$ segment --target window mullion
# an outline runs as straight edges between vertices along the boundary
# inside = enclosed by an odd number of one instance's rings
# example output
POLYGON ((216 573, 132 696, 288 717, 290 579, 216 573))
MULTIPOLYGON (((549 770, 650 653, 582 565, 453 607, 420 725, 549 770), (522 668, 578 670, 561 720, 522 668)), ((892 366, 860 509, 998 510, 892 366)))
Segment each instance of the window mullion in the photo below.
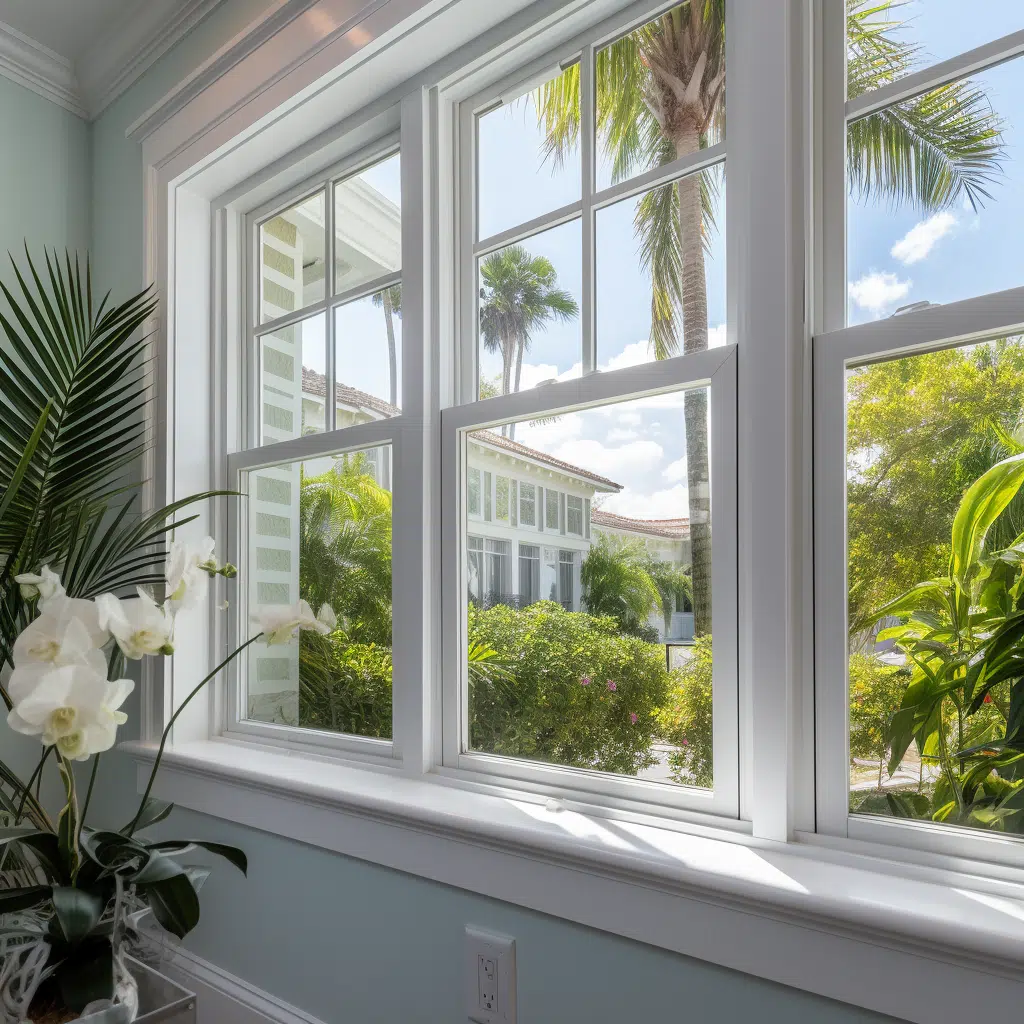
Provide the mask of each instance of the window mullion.
POLYGON ((401 153, 403 304, 403 427, 396 439, 393 521, 393 702, 395 751, 410 774, 423 774, 435 764, 435 733, 440 729, 433 686, 440 677, 437 609, 440 603, 438 544, 435 537, 439 494, 439 451, 433 440, 438 404, 438 346, 431 343, 431 305, 430 242, 432 149, 429 128, 427 90, 418 90, 406 96, 401 105, 401 153))
POLYGON ((336 427, 337 402, 336 397, 336 368, 335 321, 334 310, 330 304, 335 292, 336 260, 335 253, 336 245, 334 183, 328 183, 325 189, 325 226, 326 230, 325 245, 325 293, 328 304, 326 312, 325 335, 325 373, 326 377, 325 396, 325 431, 333 431, 336 427))
POLYGON ((595 219, 592 202, 595 186, 596 122, 595 109, 594 47, 584 46, 580 61, 581 168, 582 172, 581 192, 582 204, 582 277, 581 300, 582 371, 585 375, 597 369, 595 290, 595 219))

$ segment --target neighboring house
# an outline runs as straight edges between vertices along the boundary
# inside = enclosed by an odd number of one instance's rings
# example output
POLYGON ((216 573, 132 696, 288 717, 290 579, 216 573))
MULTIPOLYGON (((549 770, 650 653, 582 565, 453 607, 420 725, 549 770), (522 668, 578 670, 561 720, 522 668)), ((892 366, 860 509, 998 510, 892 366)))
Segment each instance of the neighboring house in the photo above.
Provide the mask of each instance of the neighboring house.
MULTIPOLYGON (((580 569, 589 549, 599 536, 642 542, 653 557, 681 565, 690 563, 688 520, 640 520, 612 514, 595 506, 601 498, 621 492, 621 484, 490 431, 476 431, 469 437, 466 498, 468 598, 483 604, 500 602, 522 607, 539 600, 554 600, 570 611, 581 609, 580 569)), ((248 584, 250 605, 291 604, 298 600, 299 463, 259 470, 249 494, 249 546, 253 554, 248 584)), ((326 377, 304 365, 302 325, 291 325, 262 340, 260 356, 261 438, 272 443, 325 429, 326 377)), ((323 218, 308 202, 264 224, 261 305, 265 319, 276 319, 323 294, 323 218)), ((338 235, 335 244, 339 288, 377 277, 399 267, 400 239, 398 209, 358 179, 339 187, 338 235), (348 190, 360 193, 350 210, 348 190)), ((256 644, 249 657, 248 714, 259 721, 298 723, 298 645, 269 648, 256 644)), ((338 427, 396 416, 400 411, 385 400, 338 382, 335 387, 338 427)), ((678 607, 666 635, 661 609, 652 610, 650 621, 664 641, 693 639, 693 615, 678 607)), ((385 446, 365 453, 378 484, 391 490, 391 450, 385 446)), ((328 471, 333 459, 322 457, 303 463, 306 477, 328 471)))

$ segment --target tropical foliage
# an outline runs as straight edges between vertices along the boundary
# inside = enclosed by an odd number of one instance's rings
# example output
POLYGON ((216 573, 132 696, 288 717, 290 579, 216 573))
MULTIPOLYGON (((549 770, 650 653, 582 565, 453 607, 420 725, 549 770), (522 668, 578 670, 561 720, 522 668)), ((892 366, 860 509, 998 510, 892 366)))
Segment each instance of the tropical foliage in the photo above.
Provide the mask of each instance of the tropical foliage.
POLYGON ((670 673, 668 697, 658 716, 658 736, 675 748, 669 755, 670 775, 675 782, 707 788, 713 787, 713 724, 712 645, 710 636, 697 637, 683 665, 670 673))
POLYGON ((635 775, 656 762, 650 748, 667 685, 663 648, 620 633, 613 618, 566 611, 555 602, 539 602, 521 611, 498 605, 486 610, 469 608, 469 643, 481 644, 497 652, 508 671, 470 678, 470 741, 473 748, 498 754, 543 760, 552 763, 635 775))
POLYGON ((934 578, 921 580, 906 593, 875 611, 874 619, 898 618, 899 624, 880 631, 879 641, 892 640, 905 657, 912 676, 887 730, 888 770, 893 774, 913 742, 923 758, 939 767, 938 777, 930 792, 910 795, 886 793, 888 808, 894 814, 1007 831, 1024 831, 1024 563, 1024 535, 1018 535, 1007 546, 991 547, 986 542, 1024 483, 1024 454, 1016 454, 995 464, 967 489, 954 517, 946 572, 934 578))
POLYGON ((121 940, 132 930, 120 899, 130 888, 137 908, 148 909, 163 928, 182 936, 199 921, 198 888, 207 872, 181 864, 180 856, 202 847, 245 869, 245 855, 231 848, 184 841, 148 841, 139 834, 171 813, 171 806, 149 799, 152 779, 135 817, 118 832, 95 830, 86 824, 100 753, 112 746, 125 715, 119 709, 134 684, 123 675, 126 660, 171 650, 175 612, 202 597, 211 575, 232 576, 233 567, 217 565, 211 547, 193 548, 177 542, 167 558, 167 534, 191 519, 171 521, 179 510, 210 495, 201 495, 141 516, 136 505, 140 483, 131 473, 147 445, 144 412, 149 398, 147 340, 137 334, 156 310, 148 290, 119 305, 94 296, 90 268, 47 252, 41 272, 26 252, 24 269, 14 264, 15 286, 0 283, 7 310, 0 315, 0 660, 6 682, 0 689, 13 730, 40 738, 43 754, 27 782, 0 760, 0 903, 7 979, 34 956, 37 970, 19 998, 31 1001, 44 977, 54 999, 75 1011, 94 999, 111 999, 121 940), (49 761, 56 765, 66 794, 63 809, 54 822, 34 789, 49 761), (83 803, 71 761, 92 759, 92 772, 83 803), (144 589, 122 601, 115 593, 155 587, 168 595, 160 603, 144 589))

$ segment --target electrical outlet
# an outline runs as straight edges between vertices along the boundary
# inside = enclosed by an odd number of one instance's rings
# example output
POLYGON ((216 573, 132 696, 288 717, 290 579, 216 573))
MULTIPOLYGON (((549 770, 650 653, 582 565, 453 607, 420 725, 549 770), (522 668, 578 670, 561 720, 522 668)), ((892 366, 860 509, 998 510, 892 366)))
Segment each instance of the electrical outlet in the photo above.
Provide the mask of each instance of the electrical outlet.
POLYGON ((515 940, 509 937, 493 934, 468 926, 466 930, 466 1002, 468 1019, 476 1024, 516 1024, 516 1012, 515 940))

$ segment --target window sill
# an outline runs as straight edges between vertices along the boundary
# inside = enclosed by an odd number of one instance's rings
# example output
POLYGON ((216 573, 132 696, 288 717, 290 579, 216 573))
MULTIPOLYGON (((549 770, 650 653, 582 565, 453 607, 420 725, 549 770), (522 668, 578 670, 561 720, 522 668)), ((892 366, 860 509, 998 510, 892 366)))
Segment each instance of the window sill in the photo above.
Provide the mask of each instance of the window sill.
MULTIPOLYGON (((908 1020, 958 1022, 982 1004, 991 1012, 1019 1007, 1024 946, 1024 885, 966 872, 866 855, 852 841, 839 848, 759 840, 732 830, 694 826, 691 830, 599 817, 497 787, 467 787, 439 776, 412 778, 396 769, 368 768, 231 740, 183 743, 168 750, 154 792, 184 807, 536 910, 908 1020)), ((138 761, 140 785, 144 785, 156 747, 128 742, 121 747, 138 761)))

